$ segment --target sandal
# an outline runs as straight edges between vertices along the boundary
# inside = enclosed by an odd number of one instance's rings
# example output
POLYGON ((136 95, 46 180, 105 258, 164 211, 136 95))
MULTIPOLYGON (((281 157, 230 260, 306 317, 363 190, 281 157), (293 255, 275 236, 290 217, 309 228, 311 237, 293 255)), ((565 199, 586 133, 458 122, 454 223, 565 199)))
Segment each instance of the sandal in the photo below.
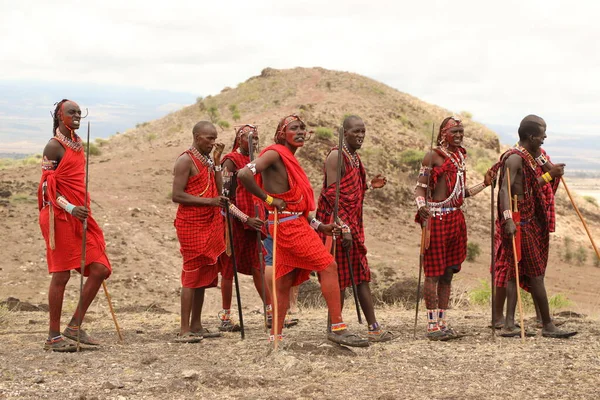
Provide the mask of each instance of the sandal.
POLYGON ((197 331, 192 331, 191 333, 196 336, 198 336, 204 338, 213 338, 222 337, 222 334, 219 332, 211 332, 206 328, 202 328, 201 330, 197 331))
POLYGON ((289 318, 284 321, 284 327, 286 328, 290 328, 299 324, 299 319, 295 318, 289 318))
POLYGON ((390 331, 380 329, 378 330, 372 331, 368 331, 368 333, 367 337, 370 342, 374 342, 378 343, 390 341, 394 339, 395 339, 395 335, 390 331))
POLYGON ((79 332, 79 343, 88 345, 97 346, 101 343, 95 340, 91 337, 82 329, 78 327, 67 325, 62 334, 64 336, 74 341, 78 342, 78 330, 79 332))
POLYGON ((428 331, 426 335, 426 338, 432 341, 440 341, 449 340, 448 334, 444 331, 441 329, 433 329, 435 330, 428 331))
POLYGON ((195 334, 189 331, 187 333, 181 334, 178 333, 176 339, 175 337, 174 342, 179 343, 198 343, 203 340, 203 337, 195 334))
POLYGON ((558 331, 549 332, 547 330, 546 332, 542 331, 542 335, 543 337, 552 338, 564 339, 569 338, 576 335, 579 332, 575 331, 569 331, 571 332, 566 331, 562 331, 558 331))
POLYGON ((346 329, 338 331, 342 333, 329 332, 327 335, 328 340, 338 344, 353 347, 369 347, 369 340, 363 338, 356 334, 350 332, 346 329))
MULTIPOLYGON (((504 337, 510 338, 515 337, 519 337, 521 336, 521 332, 520 327, 515 326, 512 330, 511 330, 507 328, 503 328, 501 332, 500 331, 499 336, 504 337)), ((527 337, 531 337, 536 336, 536 334, 532 332, 525 331, 525 336, 527 337)))
POLYGON ((66 341, 61 335, 54 338, 50 338, 45 341, 43 348, 48 351, 48 350, 56 352, 77 352, 77 345, 66 341))

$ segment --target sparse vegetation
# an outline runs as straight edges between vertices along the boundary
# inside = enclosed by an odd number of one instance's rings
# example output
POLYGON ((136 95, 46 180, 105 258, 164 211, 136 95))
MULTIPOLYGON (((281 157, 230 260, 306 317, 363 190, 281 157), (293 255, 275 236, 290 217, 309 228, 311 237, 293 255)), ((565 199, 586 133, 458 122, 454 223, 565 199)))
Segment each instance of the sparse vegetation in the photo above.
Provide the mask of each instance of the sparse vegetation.
POLYGON ((583 199, 590 203, 591 204, 597 207, 598 207, 598 203, 596 198, 595 197, 586 195, 587 196, 583 196, 583 199))
POLYGON ((238 111, 237 105, 235 104, 230 104, 228 108, 229 110, 232 114, 236 112, 237 111, 238 111))
POLYGON ((157 139, 158 135, 155 133, 148 133, 145 137, 145 138, 148 142, 152 143, 153 140, 157 139))
POLYGON ((236 122, 240 121, 241 117, 240 113, 238 112, 240 111, 235 111, 237 112, 232 113, 232 120, 233 118, 234 122, 236 122))
POLYGON ((469 292, 469 303, 476 305, 488 305, 491 299, 491 286, 489 282, 485 280, 480 280, 479 285, 474 289, 469 292))
POLYGON ((406 149, 400 153, 399 158, 400 163, 409 166, 413 172, 418 171, 421 165, 423 159, 425 155, 425 152, 415 149, 406 149))
POLYGON ((317 127, 315 131, 315 135, 318 139, 322 140, 326 140, 334 138, 333 137, 333 131, 331 128, 321 127, 317 127))
POLYGON ((474 242, 468 242, 467 247, 467 255, 466 260, 470 262, 474 262, 479 255, 481 254, 481 250, 479 244, 474 242))
POLYGON ((465 118, 472 119, 473 115, 471 112, 467 111, 462 111, 461 110, 460 115, 465 118))
POLYGON ((15 193, 10 197, 10 201, 13 202, 25 202, 32 203, 36 201, 36 199, 25 193, 15 193))
POLYGON ((230 123, 227 121, 223 120, 219 120, 217 123, 217 124, 220 128, 224 130, 225 129, 230 128, 230 123))
POLYGON ((584 264, 587 260, 587 252, 583 246, 581 244, 577 249, 574 255, 575 255, 575 259, 579 265, 584 264))
POLYGON ((136 124, 136 128, 142 128, 147 126, 151 123, 147 122, 142 122, 144 123, 140 123, 136 124))
POLYGON ((573 302, 567 298, 567 296, 561 293, 557 293, 549 298, 548 302, 551 309, 552 310, 560 309, 572 306, 573 302))
POLYGON ((598 268, 600 267, 600 258, 597 257, 594 251, 593 253, 593 265, 598 268))
POLYGON ((207 110, 209 117, 210 121, 214 124, 218 122, 219 120, 220 115, 217 107, 213 105, 214 106, 210 106, 207 110))
POLYGON ((95 140, 96 144, 100 147, 102 147, 108 143, 108 140, 100 138, 96 138, 95 140))
MULTIPOLYGON (((92 156, 97 156, 101 154, 101 151, 98 146, 94 143, 90 142, 89 145, 89 154, 92 156)), ((84 145, 84 149, 87 154, 88 151, 88 147, 87 142, 84 142, 83 145, 84 145)))
POLYGON ((483 175, 487 174, 486 173, 489 169, 494 163, 492 160, 486 157, 487 158, 482 158, 478 160, 477 161, 474 168, 477 172, 483 175))
POLYGON ((572 250, 572 240, 570 237, 566 236, 564 239, 564 260, 568 262, 569 262, 573 259, 574 255, 574 254, 572 250))
POLYGON ((196 103, 198 104, 202 103, 204 99, 203 96, 198 96, 196 99, 196 103))

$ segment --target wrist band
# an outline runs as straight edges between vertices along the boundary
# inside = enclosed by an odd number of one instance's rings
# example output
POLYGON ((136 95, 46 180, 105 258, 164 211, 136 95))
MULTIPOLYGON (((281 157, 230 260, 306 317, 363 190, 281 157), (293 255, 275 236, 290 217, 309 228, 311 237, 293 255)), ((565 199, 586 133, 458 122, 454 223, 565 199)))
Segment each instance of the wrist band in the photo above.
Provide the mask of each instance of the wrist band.
POLYGON ((415 201, 418 209, 419 209, 426 206, 426 202, 424 197, 422 196, 420 196, 415 199, 415 201))
POLYGON ((242 223, 246 223, 249 217, 234 205, 230 203, 229 208, 230 213, 240 220, 242 223))
POLYGON ((542 177, 546 183, 548 183, 553 180, 552 176, 548 173, 550 172, 547 172, 543 174, 542 177))
POLYGON ((57 204, 67 212, 70 214, 72 214, 73 210, 76 206, 68 202, 65 197, 61 196, 60 196, 58 197, 57 198, 57 204))
POLYGON ((222 171, 222 167, 221 165, 217 165, 214 167, 214 171, 217 172, 218 172, 222 171))
POLYGON ((316 231, 318 231, 319 226, 323 223, 315 218, 313 218, 310 223, 310 226, 316 231))
POLYGON ((469 196, 473 196, 477 194, 486 188, 485 182, 481 182, 481 183, 475 185, 467 189, 469 196))
POLYGON ((512 214, 511 210, 504 210, 503 212, 503 216, 504 220, 512 219, 512 214))
POLYGON ((346 233, 351 233, 350 227, 348 225, 344 224, 341 227, 342 232, 343 234, 346 233))
POLYGON ((535 162, 540 166, 541 166, 545 165, 548 161, 544 155, 543 152, 541 155, 536 158, 535 157, 535 162))
POLYGON ((268 205, 272 205, 272 204, 274 200, 275 199, 271 196, 267 194, 266 197, 267 198, 263 201, 268 205))

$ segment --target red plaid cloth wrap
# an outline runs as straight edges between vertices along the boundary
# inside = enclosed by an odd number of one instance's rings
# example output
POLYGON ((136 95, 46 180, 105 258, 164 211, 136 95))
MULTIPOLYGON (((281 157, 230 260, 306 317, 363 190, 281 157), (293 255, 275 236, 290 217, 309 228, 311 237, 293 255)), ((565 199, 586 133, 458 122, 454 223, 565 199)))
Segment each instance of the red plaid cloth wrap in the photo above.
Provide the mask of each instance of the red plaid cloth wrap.
MULTIPOLYGON (((269 193, 270 195, 284 200, 287 204, 286 211, 303 213, 296 218, 280 223, 278 227, 277 238, 277 251, 276 279, 296 270, 298 271, 293 286, 298 285, 309 279, 311 271, 322 271, 334 261, 333 257, 326 249, 317 233, 311 228, 306 217, 315 207, 314 194, 309 180, 293 153, 283 145, 276 144, 268 147, 262 151, 261 155, 270 150, 276 151, 280 156, 286 168, 290 190, 281 194, 269 193)), ((269 211, 269 220, 273 221, 274 216, 272 207, 267 207, 269 211)), ((259 185, 265 190, 260 173, 256 178, 259 185)), ((269 234, 273 235, 274 225, 269 224, 269 234)), ((291 216, 288 214, 279 214, 280 219, 291 216)))
MULTIPOLYGON (((371 276, 366 255, 365 238, 363 224, 363 203, 365 194, 367 190, 366 175, 363 164, 358 156, 359 168, 355 167, 347 155, 342 151, 345 175, 340 179, 339 218, 350 227, 353 240, 350 250, 350 259, 356 285, 363 282, 370 282, 371 276)), ((326 224, 333 223, 333 214, 335 198, 336 183, 326 186, 327 181, 326 170, 324 169, 324 180, 321 194, 319 198, 316 218, 326 224)), ((338 266, 338 277, 341 290, 352 285, 349 270, 348 259, 346 255, 346 251, 342 246, 342 240, 336 240, 335 259, 338 266)), ((322 233, 318 233, 324 244, 327 236, 322 233)), ((331 150, 337 150, 337 146, 331 150)))
MULTIPOLYGON (((183 288, 190 288, 213 287, 217 286, 219 267, 217 263, 218 256, 225 251, 224 228, 224 220, 218 207, 206 207, 190 206, 179 204, 174 224, 180 245, 180 251, 183 257, 183 264, 181 278, 183 288)), ((211 198, 219 196, 215 178, 214 171, 210 169, 199 160, 191 152, 185 151, 192 160, 200 173, 189 178, 185 192, 191 195, 206 198, 211 198)))
MULTIPOLYGON (((233 241, 238 273, 248 275, 252 275, 252 268, 260 271, 261 267, 258 253, 257 242, 257 231, 243 223, 233 216, 231 218, 232 223, 233 241)), ((237 181, 235 194, 233 194, 230 200, 234 205, 247 215, 251 217, 255 217, 254 198, 239 181, 237 181)), ((223 157, 222 164, 228 159, 233 162, 236 168, 235 179, 237 179, 237 172, 251 161, 248 155, 244 155, 236 151, 233 151, 223 157)), ((224 252, 219 258, 219 265, 223 278, 231 280, 234 275, 232 258, 224 252)), ((258 207, 259 213, 259 218, 264 219, 264 209, 262 205, 258 207)))
MULTIPOLYGON (((434 277, 443 275, 448 267, 454 267, 454 272, 459 272, 462 264, 466 258, 467 240, 466 224, 462 210, 458 209, 429 219, 430 237, 430 245, 424 255, 424 271, 426 277, 434 277)), ((446 186, 447 193, 451 193, 456 183, 458 170, 452 161, 439 149, 433 149, 445 159, 441 166, 434 166, 430 172, 430 197, 441 178, 446 186)), ((453 207, 460 208, 464 201, 464 194, 459 194, 458 198, 446 207, 453 207)), ((422 220, 417 212, 415 222, 421 224, 422 220)), ((458 150, 466 157, 466 150, 461 146, 458 150)), ((429 202, 434 200, 430 198, 429 202)))
MULTIPOLYGON (((65 152, 56 170, 43 170, 38 190, 39 223, 46 245, 46 254, 49 273, 76 270, 80 273, 83 232, 83 225, 81 221, 68 213, 58 205, 56 200, 58 192, 67 199, 67 201, 76 206, 83 206, 85 202, 85 158, 84 151, 75 151, 54 138, 65 148, 65 152), (44 201, 52 203, 54 222, 55 250, 50 249, 49 239, 50 229, 50 207, 44 201), (42 188, 45 181, 47 183, 45 199, 42 188)), ((111 273, 113 271, 105 252, 105 242, 103 232, 93 217, 90 206, 91 200, 88 195, 88 202, 86 206, 90 211, 87 221, 86 244, 86 266, 96 262, 106 266, 111 273)), ((89 276, 89 269, 85 269, 84 275, 89 276)))
MULTIPOLYGON (((499 183, 504 181, 504 165, 508 157, 513 154, 519 155, 523 162, 522 170, 523 174, 524 199, 518 200, 517 205, 520 215, 521 259, 518 263, 521 287, 528 291, 530 287, 526 278, 545 275, 549 251, 549 237, 550 227, 554 228, 555 224, 554 203, 554 194, 556 185, 547 184, 540 186, 537 179, 543 174, 542 168, 536 165, 534 169, 526 154, 513 147, 502 155, 499 162, 493 168, 499 171, 499 183)), ((500 207, 500 195, 498 195, 495 237, 495 286, 506 288, 508 281, 515 279, 514 260, 512 244, 512 238, 504 233, 504 229, 500 207)))

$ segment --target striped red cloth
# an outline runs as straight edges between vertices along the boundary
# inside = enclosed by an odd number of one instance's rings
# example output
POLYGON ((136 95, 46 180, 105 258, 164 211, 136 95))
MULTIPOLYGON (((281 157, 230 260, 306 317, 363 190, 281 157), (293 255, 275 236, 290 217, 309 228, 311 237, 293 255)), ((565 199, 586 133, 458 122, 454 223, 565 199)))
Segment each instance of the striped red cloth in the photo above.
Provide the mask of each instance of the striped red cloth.
MULTIPOLYGON (((77 152, 56 138, 52 138, 59 142, 65 149, 64 155, 55 170, 43 170, 38 190, 39 224, 46 243, 46 253, 49 273, 73 270, 80 271, 82 248, 83 226, 82 222, 62 209, 56 202, 58 192, 67 199, 67 201, 76 206, 83 206, 85 202, 85 157, 83 149, 77 152), (50 207, 46 202, 51 202, 54 214, 54 226, 55 250, 51 249, 49 242, 50 234, 50 207), (46 185, 46 194, 45 199, 42 188, 45 181, 46 185)), ((86 206, 90 211, 87 221, 86 244, 86 266, 96 262, 106 266, 111 273, 112 269, 105 252, 105 242, 103 232, 93 217, 90 207, 91 200, 88 195, 88 202, 86 206)), ((88 277, 90 270, 86 269, 83 274, 88 277)))
MULTIPOLYGON (((332 256, 324 246, 316 232, 311 228, 306 217, 315 207, 314 194, 307 176, 292 152, 283 145, 276 144, 268 147, 262 151, 261 155, 268 151, 275 151, 279 154, 288 174, 289 191, 280 194, 270 193, 270 195, 284 200, 287 204, 286 211, 303 213, 297 217, 281 223, 278 227, 276 256, 276 279, 294 271, 298 271, 293 285, 298 285, 309 278, 311 271, 322 271, 334 261, 332 256)), ((264 189, 261 175, 257 175, 258 184, 264 189)), ((269 234, 273 235, 274 225, 269 224, 269 234)), ((270 211, 268 220, 272 221, 274 217, 270 211)), ((290 217, 290 214, 281 214, 280 218, 290 217)), ((273 207, 267 207, 272 211, 273 207)))
MULTIPOLYGON (((528 277, 544 276, 548 260, 549 246, 549 214, 555 207, 548 207, 547 199, 548 189, 544 189, 538 182, 538 178, 543 174, 540 166, 533 166, 525 153, 517 148, 512 148, 502 155, 499 163, 494 166, 499 172, 499 182, 503 182, 504 176, 504 165, 508 157, 513 154, 519 155, 523 160, 522 174, 523 178, 524 198, 517 203, 520 214, 521 248, 521 259, 518 264, 521 287, 529 291, 528 277)), ((504 233, 501 217, 502 213, 500 209, 500 197, 498 197, 495 239, 495 284, 499 287, 506 287, 509 280, 515 279, 514 261, 512 243, 512 238, 504 233)), ((549 189, 553 194, 553 186, 546 184, 549 189)))
MULTIPOLYGON (((224 230, 224 220, 218 207, 199 207, 180 204, 178 208, 174 224, 180 244, 180 251, 183 257, 183 264, 181 278, 183 287, 189 288, 212 287, 217 286, 219 268, 217 261, 218 256, 225 251, 224 230)), ((184 154, 188 154, 198 169, 199 173, 189 178, 185 192, 192 195, 207 198, 213 198, 219 196, 213 169, 205 165, 190 152, 186 150, 184 154)))
MULTIPOLYGON (((355 283, 370 282, 371 275, 366 256, 367 252, 363 224, 363 202, 367 187, 365 169, 357 153, 358 167, 355 167, 352 161, 344 151, 342 150, 345 174, 340 181, 339 209, 338 214, 340 219, 350 227, 353 240, 350 250, 350 261, 353 271, 355 283)), ((324 168, 324 179, 321 193, 318 202, 316 218, 324 223, 332 223, 335 199, 336 183, 327 186, 326 168, 324 168)), ((351 285, 348 259, 342 245, 342 240, 336 240, 335 260, 338 266, 338 277, 341 290, 351 285)), ((325 244, 326 235, 319 233, 321 239, 325 244)), ((334 147, 330 152, 338 148, 334 147)))

